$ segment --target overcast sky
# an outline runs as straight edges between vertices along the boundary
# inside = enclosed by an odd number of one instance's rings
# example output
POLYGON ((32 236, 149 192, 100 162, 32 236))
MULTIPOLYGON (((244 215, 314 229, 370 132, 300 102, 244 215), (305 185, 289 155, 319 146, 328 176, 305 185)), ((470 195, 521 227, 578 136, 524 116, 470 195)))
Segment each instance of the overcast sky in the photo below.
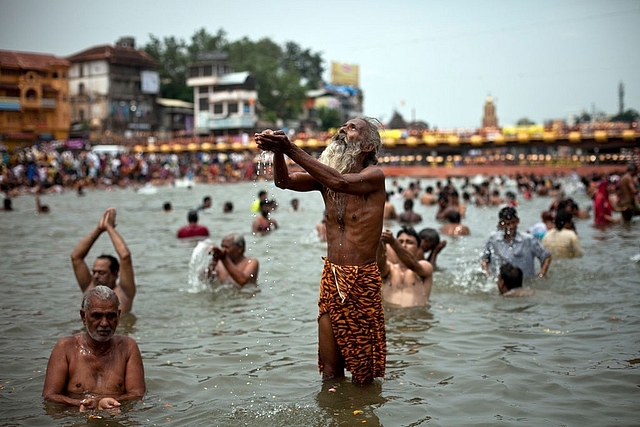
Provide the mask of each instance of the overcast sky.
POLYGON ((122 36, 134 36, 138 47, 144 46, 152 35, 161 38, 175 36, 188 42, 197 29, 204 28, 212 34, 223 28, 231 42, 246 36, 253 41, 266 37, 281 45, 290 40, 321 55, 325 61, 325 79, 329 80, 330 63, 334 61, 359 65, 365 114, 387 122, 395 110, 408 119, 422 120, 439 128, 480 126, 484 102, 488 94, 494 98, 500 125, 511 125, 524 116, 540 124, 547 119, 568 118, 584 110, 616 114, 619 107, 618 85, 622 81, 625 87, 624 106, 640 111, 640 1, 636 0, 350 0, 345 1, 265 0, 127 0, 92 1, 80 0, 0 0, 0 49, 46 53, 65 57, 96 45, 112 44, 122 36))

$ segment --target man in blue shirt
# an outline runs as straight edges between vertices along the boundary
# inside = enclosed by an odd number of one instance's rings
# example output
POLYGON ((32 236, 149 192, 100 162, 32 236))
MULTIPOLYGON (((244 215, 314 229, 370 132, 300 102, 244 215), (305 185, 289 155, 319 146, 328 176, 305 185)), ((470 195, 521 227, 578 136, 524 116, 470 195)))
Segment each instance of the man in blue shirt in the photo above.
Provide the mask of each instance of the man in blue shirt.
POLYGON ((525 278, 536 277, 534 259, 538 259, 541 265, 538 277, 545 277, 551 261, 551 254, 543 248, 539 240, 528 234, 516 231, 520 220, 514 207, 505 207, 499 211, 498 230, 490 235, 482 254, 482 268, 489 274, 496 274, 503 264, 510 263, 520 268, 525 278))

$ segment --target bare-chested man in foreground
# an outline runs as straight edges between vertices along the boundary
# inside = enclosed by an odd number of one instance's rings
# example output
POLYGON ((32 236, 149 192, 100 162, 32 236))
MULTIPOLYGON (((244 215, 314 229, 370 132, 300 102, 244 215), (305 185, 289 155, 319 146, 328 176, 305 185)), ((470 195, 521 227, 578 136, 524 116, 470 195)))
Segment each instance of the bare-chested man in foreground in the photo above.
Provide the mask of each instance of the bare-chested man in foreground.
POLYGON ((428 304, 432 286, 433 268, 429 261, 419 258, 420 248, 420 239, 418 233, 412 228, 403 227, 397 234, 397 238, 394 238, 390 230, 382 231, 381 242, 378 254, 378 263, 383 280, 382 295, 385 302, 394 306, 405 307, 424 306, 428 304), (399 262, 391 262, 386 258, 387 244, 397 256, 399 262))
POLYGON ((282 131, 266 131, 255 136, 258 148, 274 152, 274 182, 280 188, 301 191, 319 191, 324 199, 327 241, 327 252, 321 281, 319 303, 319 366, 323 380, 343 377, 345 369, 351 372, 353 383, 371 383, 374 378, 384 376, 386 356, 386 337, 381 295, 381 278, 376 262, 376 254, 383 224, 383 210, 386 197, 384 172, 376 164, 381 142, 375 118, 359 118, 350 120, 341 127, 318 161, 290 141, 282 131), (285 159, 285 155, 302 167, 306 172, 289 172, 285 159))
POLYGON ((105 211, 96 228, 81 240, 71 254, 72 263, 77 281, 83 293, 99 285, 103 285, 113 289, 119 299, 123 314, 131 311, 136 289, 131 254, 124 240, 116 230, 116 208, 110 208, 105 211), (118 255, 119 261, 111 255, 100 255, 95 261, 91 272, 85 260, 91 248, 101 234, 107 232, 118 255), (120 275, 120 280, 117 284, 118 275, 120 275))
POLYGON ((146 390, 142 358, 136 342, 130 337, 115 334, 120 316, 118 296, 107 286, 96 286, 84 294, 80 315, 86 330, 81 333, 60 339, 55 346, 49 358, 43 390, 43 397, 50 401, 79 407, 80 412, 88 410, 117 410, 122 401, 141 399, 146 390))

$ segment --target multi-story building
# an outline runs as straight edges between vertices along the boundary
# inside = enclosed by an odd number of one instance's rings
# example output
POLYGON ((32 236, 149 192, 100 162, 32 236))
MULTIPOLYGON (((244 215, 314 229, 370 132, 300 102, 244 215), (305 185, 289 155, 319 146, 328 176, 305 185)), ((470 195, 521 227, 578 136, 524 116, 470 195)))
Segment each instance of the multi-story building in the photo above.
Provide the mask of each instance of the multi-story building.
POLYGON ((156 100, 160 86, 157 61, 147 53, 135 48, 135 39, 131 37, 123 37, 113 45, 103 45, 90 48, 75 54, 67 58, 71 65, 69 72, 69 86, 72 126, 71 137, 78 139, 91 139, 96 142, 117 143, 138 142, 150 136, 157 128, 156 100))
POLYGON ((199 54, 195 61, 189 67, 189 76, 187 80, 187 85, 194 88, 194 103, 195 133, 199 135, 234 136, 255 131, 258 118, 256 111, 256 107, 258 100, 255 78, 248 72, 235 72, 227 62, 227 54, 223 52, 209 52, 199 54))
POLYGON ((157 98, 157 102, 159 117, 159 123, 157 135, 159 140, 165 140, 179 137, 192 136, 194 124, 193 121, 193 103, 186 102, 181 100, 173 99, 157 98))
POLYGON ((67 138, 69 130, 69 113, 68 72, 70 64, 67 60, 48 54, 8 51, 0 51, 0 143, 10 150, 23 146, 30 146, 39 141, 62 140, 67 138))

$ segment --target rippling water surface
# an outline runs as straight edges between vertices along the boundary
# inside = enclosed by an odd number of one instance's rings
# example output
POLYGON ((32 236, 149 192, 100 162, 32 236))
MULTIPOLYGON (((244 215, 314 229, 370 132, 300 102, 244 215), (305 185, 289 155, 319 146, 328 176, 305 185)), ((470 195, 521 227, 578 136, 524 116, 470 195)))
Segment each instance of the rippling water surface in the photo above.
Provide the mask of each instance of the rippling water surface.
MULTIPOLYGON (((35 205, 32 195, 15 198, 16 212, 0 212, 2 235, 0 290, 0 426, 140 425, 201 426, 479 426, 506 425, 591 426, 640 424, 640 321, 640 222, 599 231, 591 227, 591 221, 578 221, 578 230, 586 255, 580 259, 553 261, 548 278, 525 283, 537 291, 531 298, 501 299, 494 281, 485 278, 479 267, 479 253, 497 221, 497 208, 469 208, 464 222, 471 227, 471 236, 451 240, 438 259, 430 308, 386 309, 388 348, 386 377, 369 387, 354 386, 348 380, 322 385, 316 366, 318 286, 325 246, 316 239, 315 228, 324 210, 319 194, 284 192, 268 182, 197 185, 192 190, 168 187, 136 192, 131 189, 108 192, 94 191, 81 198, 74 193, 43 197, 53 210, 49 215, 34 215, 35 205), (81 296, 73 275, 69 254, 110 205, 118 209, 118 229, 132 250, 138 289, 132 315, 124 316, 118 331, 136 339, 143 354, 148 392, 142 402, 126 404, 124 413, 92 421, 75 409, 44 405, 41 396, 47 359, 57 339, 82 330, 78 312, 81 296), (259 285, 241 291, 229 286, 199 287, 189 282, 189 263, 197 241, 177 241, 175 231, 186 222, 186 212, 200 203, 204 195, 213 196, 213 210, 200 215, 200 223, 208 226, 216 243, 231 230, 245 233, 249 254, 260 259, 259 285), (274 215, 281 227, 270 236, 252 237, 250 205, 263 187, 281 203, 274 215), (291 198, 300 198, 302 211, 289 211, 291 198), (171 201, 175 211, 166 215, 160 210, 164 201, 171 201), (222 214, 222 203, 234 201, 234 213, 222 214)), ((520 202, 521 231, 538 221, 540 212, 551 204, 550 197, 520 202)), ((436 227, 435 207, 415 206, 425 220, 415 228, 436 227)), ((89 253, 89 264, 102 252, 114 253, 107 235, 103 235, 89 253)), ((572 194, 582 207, 591 204, 584 194, 572 194)), ((401 210, 402 200, 395 199, 396 209, 401 210)), ((422 179, 422 188, 435 181, 422 179)), ((400 225, 389 223, 395 233, 400 225)))

